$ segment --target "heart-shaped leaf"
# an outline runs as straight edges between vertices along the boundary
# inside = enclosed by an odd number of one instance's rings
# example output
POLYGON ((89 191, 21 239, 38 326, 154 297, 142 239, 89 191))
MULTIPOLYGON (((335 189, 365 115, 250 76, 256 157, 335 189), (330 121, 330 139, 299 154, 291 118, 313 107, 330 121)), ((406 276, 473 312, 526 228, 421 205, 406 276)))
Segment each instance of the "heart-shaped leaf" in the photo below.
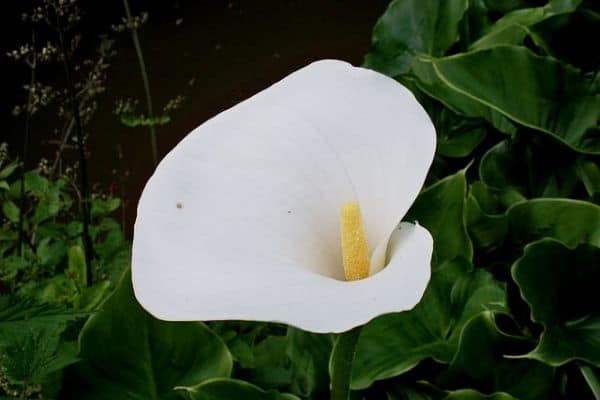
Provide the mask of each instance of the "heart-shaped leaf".
POLYGON ((514 360, 503 357, 507 351, 517 349, 526 342, 526 338, 511 336, 499 330, 496 324, 495 315, 491 312, 486 311, 477 315, 467 322, 461 333, 458 349, 448 369, 439 380, 452 388, 462 383, 485 392, 506 392, 522 400, 535 400, 545 398, 549 398, 553 383, 554 373, 554 368, 534 360, 514 360))
POLYGON ((581 244, 572 250, 560 242, 552 239, 544 239, 526 246, 523 256, 515 262, 512 268, 512 276, 519 287, 523 298, 530 306, 533 320, 542 324, 544 329, 537 347, 524 357, 536 359, 557 366, 574 359, 584 360, 596 366, 600 366, 600 305, 597 294, 597 284, 600 280, 600 248, 589 244, 581 244))
POLYGON ((461 389, 454 391, 444 391, 424 381, 420 381, 413 384, 407 385, 401 384, 397 384, 386 391, 387 399, 390 400, 518 400, 507 393, 495 393, 486 395, 472 389, 461 389))
POLYGON ((594 85, 577 70, 553 58, 539 56, 524 47, 512 46, 497 46, 492 48, 439 58, 424 56, 414 57, 411 71, 416 77, 419 88, 459 113, 469 116, 485 118, 500 130, 511 134, 515 133, 515 129, 510 127, 511 122, 548 134, 576 151, 587 153, 600 154, 600 137, 597 133, 600 114, 600 98, 594 85))
MULTIPOLYGON (((505 206, 511 206, 511 199, 519 200, 519 196, 505 196, 512 191, 517 191, 521 198, 556 197, 564 197, 579 198, 585 200, 586 185, 579 172, 585 172, 577 165, 585 165, 589 157, 571 152, 548 140, 505 140, 490 148, 482 158, 479 168, 480 180, 491 188, 498 191, 505 206)), ((543 139, 539 137, 533 139, 543 139)))
POLYGON ((566 199, 535 199, 518 203, 509 208, 503 215, 490 215, 483 213, 475 197, 470 197, 468 211, 469 219, 469 232, 478 246, 483 247, 499 246, 506 243, 521 246, 533 241, 546 237, 553 238, 562 242, 568 246, 573 247, 580 243, 590 243, 600 247, 600 207, 588 202, 566 199))
POLYGON ((466 184, 465 169, 457 173, 440 180, 422 191, 406 215, 405 220, 417 222, 427 228, 434 238, 434 251, 431 265, 437 265, 446 260, 452 260, 458 256, 471 261, 473 254, 473 250, 471 242, 466 230, 466 223, 465 218, 466 184))
POLYGON ((459 24, 468 5, 468 1, 462 0, 447 2, 441 2, 437 0, 396 0, 391 3, 386 11, 378 21, 373 30, 372 46, 365 60, 365 66, 379 71, 391 76, 396 76, 407 72, 415 54, 424 53, 437 56, 443 55, 448 48, 458 40, 458 30, 459 24))
POLYGON ((444 399, 445 400, 517 400, 517 398, 505 393, 495 393, 487 395, 483 394, 471 389, 464 389, 449 393, 444 399))
POLYGON ((358 343, 356 357, 353 368, 352 387, 356 389, 369 387, 374 381, 399 375, 411 369, 423 359, 432 358, 440 362, 449 363, 453 357, 457 347, 462 328, 471 317, 485 310, 505 311, 505 290, 488 272, 479 269, 475 270, 468 262, 457 260, 442 264, 433 272, 431 281, 421 301, 413 310, 409 311, 381 316, 364 326, 358 343))
POLYGON ((80 334, 80 357, 84 360, 74 370, 68 386, 72 398, 85 399, 131 399, 150 400, 176 397, 175 386, 191 386, 212 378, 229 376, 232 366, 231 356, 221 339, 201 322, 166 322, 157 320, 143 310, 134 298, 130 271, 123 276, 116 290, 104 304, 102 310, 88 320, 80 334))
POLYGON ((563 0, 552 2, 542 7, 522 9, 510 12, 495 22, 485 35, 472 44, 471 49, 482 49, 504 44, 521 45, 527 37, 531 38, 534 43, 544 48, 546 47, 544 41, 536 35, 531 27, 545 20, 561 14, 568 14, 575 11, 581 0, 563 0))
POLYGON ((291 362, 292 380, 292 392, 303 397, 314 398, 327 397, 329 390, 328 368, 329 360, 329 356, 332 350, 333 341, 331 335, 317 334, 290 327, 287 335, 288 339, 286 352, 291 362))
POLYGON ((244 381, 232 379, 217 378, 210 380, 198 385, 190 387, 178 387, 177 389, 187 400, 223 400, 227 399, 254 400, 298 400, 298 398, 290 394, 283 394, 273 390, 265 391, 258 387, 244 381))

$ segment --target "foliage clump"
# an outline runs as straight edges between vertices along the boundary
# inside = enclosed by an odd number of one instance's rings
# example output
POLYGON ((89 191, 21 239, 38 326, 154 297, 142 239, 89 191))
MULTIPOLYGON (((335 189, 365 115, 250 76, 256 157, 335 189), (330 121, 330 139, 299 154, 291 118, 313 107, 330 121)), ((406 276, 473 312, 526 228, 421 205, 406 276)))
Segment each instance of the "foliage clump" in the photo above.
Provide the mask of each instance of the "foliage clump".
MULTIPOLYGON (((600 275, 600 134, 600 59, 574 44, 600 35, 600 12, 593 1, 577 0, 526 1, 456 0, 393 0, 375 26, 365 66, 395 78, 410 89, 429 114, 438 132, 438 149, 426 185, 405 219, 423 224, 435 238, 432 277, 424 297, 413 310, 378 317, 362 329, 352 370, 352 388, 356 399, 600 399, 600 311, 596 288, 600 275)), ((329 396, 329 358, 335 338, 276 324, 243 322, 171 323, 155 320, 135 302, 128 271, 129 246, 113 213, 123 204, 120 199, 99 193, 82 196, 78 164, 57 173, 53 163, 41 163, 38 169, 26 171, 22 162, 8 159, 6 147, 0 147, 0 292, 0 367, 0 394, 9 398, 57 398, 320 399, 329 396), (86 256, 81 202, 89 204, 89 237, 94 251, 86 256)), ((50 104, 57 104, 68 123, 75 117, 68 91, 40 83, 34 75, 27 87, 28 101, 14 112, 27 118, 50 104)), ((153 114, 148 90, 146 112, 138 114, 135 99, 117 101, 115 112, 125 125, 151 127, 169 122, 169 113, 179 106, 179 98, 168 104, 162 116, 153 114)), ((55 44, 21 46, 8 54, 35 71, 38 65, 66 54, 55 44)), ((108 43, 97 62, 89 64, 88 80, 96 90, 76 94, 84 126, 94 107, 93 97, 100 89, 108 43)), ((135 17, 128 15, 113 31, 136 33, 148 15, 135 17)), ((24 20, 36 23, 44 20, 44 8, 36 8, 24 20)), ((76 24, 79 14, 65 11, 66 21, 76 24)), ((55 3, 74 11, 75 1, 55 3)), ((74 126, 66 123, 63 138, 74 126)))

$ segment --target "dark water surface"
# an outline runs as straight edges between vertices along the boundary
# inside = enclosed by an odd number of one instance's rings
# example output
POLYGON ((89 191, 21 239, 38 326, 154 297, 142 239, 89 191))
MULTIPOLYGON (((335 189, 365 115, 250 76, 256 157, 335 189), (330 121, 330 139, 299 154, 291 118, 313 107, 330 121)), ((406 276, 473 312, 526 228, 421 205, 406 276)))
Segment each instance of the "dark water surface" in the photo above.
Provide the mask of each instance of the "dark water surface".
MULTIPOLYGON (((160 159, 197 125, 259 91, 312 61, 324 58, 336 58, 360 65, 369 46, 372 27, 387 5, 388 0, 265 0, 243 1, 132 1, 134 12, 149 10, 150 20, 140 33, 156 111, 160 110, 169 99, 184 91, 188 99, 169 125, 157 128, 160 159), (196 84, 189 90, 185 87, 192 78, 196 84)), ((135 216, 135 206, 145 183, 153 170, 149 136, 146 128, 125 128, 112 113, 115 98, 134 97, 140 99, 140 111, 144 110, 143 86, 135 54, 129 34, 122 34, 117 44, 118 54, 112 61, 106 92, 99 99, 99 109, 89 127, 90 179, 105 190, 121 181, 127 201, 127 223, 129 233, 135 216), (123 159, 119 160, 117 147, 122 148, 123 159)), ((31 161, 51 155, 54 150, 47 142, 47 134, 39 128, 32 138, 31 161)), ((91 13, 119 15, 122 9, 121 1, 91 2, 91 13)), ((8 141, 19 149, 20 132, 15 129, 8 141)), ((37 121, 38 129, 44 121, 37 121)))

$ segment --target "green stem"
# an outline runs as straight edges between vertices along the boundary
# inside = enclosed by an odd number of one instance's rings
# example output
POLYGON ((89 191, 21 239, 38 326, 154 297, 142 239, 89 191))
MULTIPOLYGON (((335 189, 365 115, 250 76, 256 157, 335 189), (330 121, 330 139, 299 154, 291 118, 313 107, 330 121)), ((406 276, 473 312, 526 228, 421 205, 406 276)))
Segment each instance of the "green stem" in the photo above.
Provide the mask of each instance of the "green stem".
POLYGON ((583 376, 591 390, 596 400, 600 400, 600 383, 598 380, 596 375, 591 367, 587 366, 580 366, 580 370, 583 376))
POLYGON ((77 96, 74 83, 71 76, 72 67, 70 63, 69 51, 64 37, 64 33, 61 22, 61 16, 57 11, 56 20, 56 28, 61 51, 65 77, 68 90, 68 94, 75 124, 75 129, 77 137, 77 145, 79 156, 80 184, 81 184, 81 207, 83 224, 82 235, 82 239, 85 251, 87 286, 91 286, 92 276, 92 266, 93 246, 89 230, 90 221, 91 217, 90 212, 90 195, 84 133, 79 108, 80 107, 77 96))
POLYGON ((350 386, 352 367, 356 351, 356 345, 361 331, 361 327, 357 327, 347 332, 340 334, 332 351, 329 365, 331 381, 331 400, 348 400, 350 393, 350 386))
MULTIPOLYGON (((134 45, 142 78, 144 87, 147 106, 147 111, 150 121, 153 121, 153 108, 149 81, 147 72, 137 30, 135 27, 131 27, 130 30, 132 36, 132 40, 134 45)), ((156 134, 154 125, 152 122, 149 126, 151 141, 152 153, 154 166, 156 166, 158 162, 158 154, 156 134)), ((129 23, 132 21, 132 16, 128 0, 123 0, 126 16, 129 23)))
MULTIPOLYGON (((23 255, 23 244, 25 240, 24 224, 25 202, 25 177, 29 142, 31 113, 33 102, 32 92, 36 79, 37 56, 34 49, 32 56, 33 58, 30 67, 30 89, 28 92, 27 107, 25 111, 25 124, 23 140, 22 157, 20 169, 20 188, 19 211, 18 230, 17 253, 19 257, 23 255)), ((35 32, 32 25, 31 38, 32 47, 35 49, 35 32)))

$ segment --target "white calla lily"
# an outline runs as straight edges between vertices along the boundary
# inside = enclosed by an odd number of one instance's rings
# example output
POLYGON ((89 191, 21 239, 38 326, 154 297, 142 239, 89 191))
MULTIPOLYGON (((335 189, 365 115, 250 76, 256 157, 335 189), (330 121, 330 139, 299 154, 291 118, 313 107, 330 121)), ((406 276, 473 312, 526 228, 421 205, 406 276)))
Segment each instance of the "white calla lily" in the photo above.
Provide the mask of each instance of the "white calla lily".
POLYGON ((197 127, 166 156, 148 182, 140 199, 134 235, 132 268, 134 291, 139 302, 153 315, 164 320, 250 320, 283 322, 312 332, 342 332, 365 323, 378 315, 412 308, 421 298, 429 279, 433 243, 429 232, 417 224, 399 223, 421 189, 435 151, 435 132, 429 117, 410 92, 395 81, 379 73, 332 59, 310 64, 263 91, 197 127), (349 202, 359 203, 371 260, 369 278, 345 282, 342 264, 340 209, 349 202))

